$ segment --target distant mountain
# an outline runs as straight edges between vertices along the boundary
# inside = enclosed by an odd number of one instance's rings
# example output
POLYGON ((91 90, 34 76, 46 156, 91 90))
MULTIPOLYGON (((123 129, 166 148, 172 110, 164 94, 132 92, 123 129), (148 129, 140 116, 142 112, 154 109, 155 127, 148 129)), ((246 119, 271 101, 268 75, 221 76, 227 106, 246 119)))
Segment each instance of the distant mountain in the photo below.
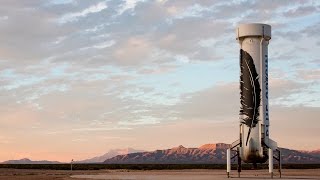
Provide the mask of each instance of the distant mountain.
POLYGON ((315 153, 312 151, 302 151, 294 150, 283 148, 281 150, 282 155, 282 159, 284 163, 297 163, 306 164, 310 163, 311 164, 316 163, 320 163, 320 154, 315 153))
POLYGON ((315 156, 320 157, 320 149, 312 151, 309 152, 309 153, 315 156))
POLYGON ((178 163, 176 164, 183 163, 225 163, 225 157, 226 149, 230 146, 227 144, 220 143, 216 144, 206 144, 198 148, 186 148, 181 145, 170 149, 162 150, 158 150, 150 152, 133 153, 125 155, 119 155, 115 157, 106 160, 104 163, 113 164, 113 163, 117 164, 121 164, 121 163, 125 164, 144 163, 142 164, 151 163, 178 163))
POLYGON ((37 161, 33 161, 27 158, 22 158, 24 159, 16 160, 10 160, 2 162, 1 164, 59 164, 62 162, 54 161, 49 161, 45 160, 37 161))
MULTIPOLYGON (((144 152, 132 153, 124 155, 119 155, 108 159, 104 161, 104 163, 111 164, 146 164, 150 163, 155 164, 181 164, 185 163, 194 164, 206 163, 217 164, 222 164, 226 163, 226 150, 231 145, 222 143, 216 144, 205 144, 198 148, 186 148, 181 145, 170 149, 162 150, 158 150, 150 152, 144 152)), ((320 156, 315 154, 317 152, 306 152, 287 149, 284 148, 281 150, 283 163, 320 163, 320 156)))
POLYGON ((107 159, 114 157, 118 155, 123 155, 127 154, 141 152, 145 152, 142 150, 138 150, 130 148, 125 148, 127 149, 115 149, 111 150, 108 152, 100 156, 94 157, 89 159, 78 161, 75 162, 78 163, 101 163, 105 161, 107 159))

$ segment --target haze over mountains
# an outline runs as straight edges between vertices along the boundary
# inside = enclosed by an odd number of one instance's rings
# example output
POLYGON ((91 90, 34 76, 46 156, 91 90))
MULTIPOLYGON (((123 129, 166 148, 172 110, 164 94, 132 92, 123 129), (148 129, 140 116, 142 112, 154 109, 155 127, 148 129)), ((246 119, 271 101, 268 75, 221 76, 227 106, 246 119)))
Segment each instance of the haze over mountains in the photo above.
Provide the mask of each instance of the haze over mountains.
MULTIPOLYGON (((111 150, 103 155, 80 161, 76 161, 75 163, 96 163, 119 164, 185 164, 224 164, 226 161, 226 155, 225 157, 226 150, 230 144, 218 143, 216 144, 207 144, 203 145, 198 148, 187 148, 181 145, 170 149, 150 151, 136 150, 131 148, 121 149, 117 149, 111 150)), ((312 164, 320 163, 320 150, 308 151, 301 151, 282 148, 281 150, 283 163, 312 164)), ((25 158, 20 160, 11 160, 5 161, 1 164, 57 164, 62 163, 57 161, 33 161, 29 159, 25 158)))

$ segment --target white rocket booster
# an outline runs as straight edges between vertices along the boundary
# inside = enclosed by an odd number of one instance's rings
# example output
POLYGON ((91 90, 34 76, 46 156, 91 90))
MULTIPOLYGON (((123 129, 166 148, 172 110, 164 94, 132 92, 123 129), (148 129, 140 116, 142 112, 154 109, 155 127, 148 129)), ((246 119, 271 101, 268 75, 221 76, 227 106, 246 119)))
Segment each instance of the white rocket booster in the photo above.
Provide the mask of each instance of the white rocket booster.
POLYGON ((270 124, 269 120, 268 89, 268 45, 271 38, 271 26, 266 24, 260 24, 255 23, 251 24, 243 24, 237 27, 236 32, 238 41, 240 45, 240 111, 239 115, 240 123, 240 136, 238 140, 231 144, 230 148, 227 152, 227 173, 229 178, 231 169, 230 156, 230 150, 236 151, 236 155, 231 158, 238 157, 238 172, 240 178, 241 166, 241 161, 248 163, 253 163, 255 168, 257 163, 265 163, 269 158, 269 170, 272 177, 273 173, 273 159, 278 160, 280 176, 281 178, 281 154, 276 142, 269 138, 269 130, 270 124), (277 151, 278 156, 273 156, 273 151, 277 151))
POLYGON ((240 45, 240 100, 240 138, 241 145, 240 152, 240 156, 243 161, 256 163, 265 162, 268 157, 268 148, 275 149, 277 148, 277 144, 273 141, 269 139, 269 117, 268 94, 268 45, 271 38, 271 26, 266 24, 242 24, 236 29, 237 39, 240 45))

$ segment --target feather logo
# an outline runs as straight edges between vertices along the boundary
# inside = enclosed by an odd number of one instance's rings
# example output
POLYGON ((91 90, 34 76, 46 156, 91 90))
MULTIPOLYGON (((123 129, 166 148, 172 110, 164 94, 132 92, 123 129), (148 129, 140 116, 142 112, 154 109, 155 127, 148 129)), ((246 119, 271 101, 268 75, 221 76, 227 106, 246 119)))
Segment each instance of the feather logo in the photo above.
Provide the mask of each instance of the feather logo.
POLYGON ((258 118, 259 116, 259 109, 261 98, 261 90, 259 82, 259 77, 256 70, 254 62, 250 54, 247 52, 241 49, 240 52, 240 66, 241 70, 240 81, 240 91, 241 99, 240 97, 241 104, 240 111, 240 115, 242 115, 241 123, 244 124, 249 127, 249 130, 248 135, 246 141, 246 146, 250 137, 251 129, 255 127, 259 120, 258 118))

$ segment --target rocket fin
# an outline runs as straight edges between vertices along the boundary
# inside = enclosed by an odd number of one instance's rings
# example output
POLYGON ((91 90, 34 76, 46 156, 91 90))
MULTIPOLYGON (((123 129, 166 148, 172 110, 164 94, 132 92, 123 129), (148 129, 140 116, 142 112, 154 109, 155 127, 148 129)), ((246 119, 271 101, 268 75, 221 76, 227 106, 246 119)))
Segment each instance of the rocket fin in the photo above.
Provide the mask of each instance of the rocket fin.
POLYGON ((279 149, 278 148, 277 142, 275 142, 275 141, 271 139, 270 138, 268 143, 267 146, 273 150, 279 149))

